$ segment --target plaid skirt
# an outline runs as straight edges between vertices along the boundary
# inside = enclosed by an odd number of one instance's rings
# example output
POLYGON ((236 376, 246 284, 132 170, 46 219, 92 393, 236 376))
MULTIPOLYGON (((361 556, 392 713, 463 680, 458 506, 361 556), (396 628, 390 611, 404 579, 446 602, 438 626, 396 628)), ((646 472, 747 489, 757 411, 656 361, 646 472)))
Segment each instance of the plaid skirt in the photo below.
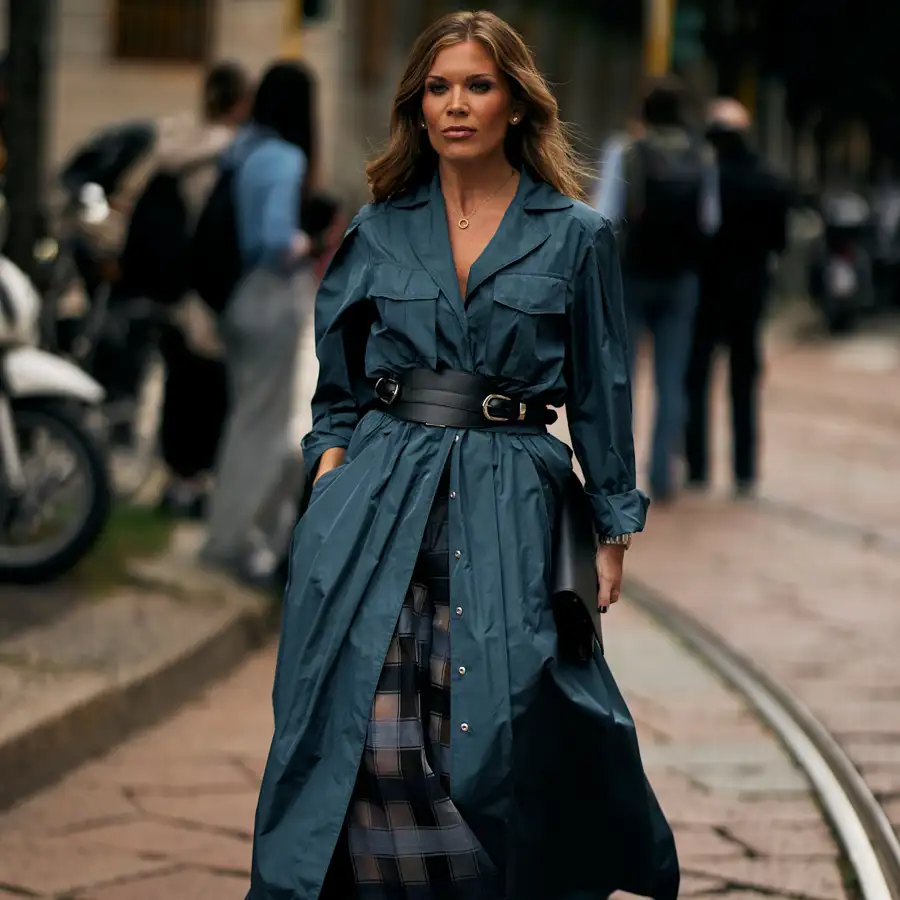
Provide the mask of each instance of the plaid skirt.
POLYGON ((448 507, 448 487, 446 473, 431 511, 412 582, 407 593, 374 698, 362 762, 341 837, 321 897, 338 900, 502 900, 499 873, 451 799, 450 744, 451 674, 448 507))

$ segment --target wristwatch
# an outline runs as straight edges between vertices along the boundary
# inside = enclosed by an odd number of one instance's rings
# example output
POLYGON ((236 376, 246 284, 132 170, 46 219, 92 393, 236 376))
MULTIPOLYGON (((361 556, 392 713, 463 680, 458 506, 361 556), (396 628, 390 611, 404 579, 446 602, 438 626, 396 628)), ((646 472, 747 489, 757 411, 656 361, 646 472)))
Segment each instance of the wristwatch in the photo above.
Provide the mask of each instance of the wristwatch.
POLYGON ((623 546, 626 550, 630 548, 633 535, 629 533, 627 534, 615 535, 599 536, 599 543, 602 545, 623 546))

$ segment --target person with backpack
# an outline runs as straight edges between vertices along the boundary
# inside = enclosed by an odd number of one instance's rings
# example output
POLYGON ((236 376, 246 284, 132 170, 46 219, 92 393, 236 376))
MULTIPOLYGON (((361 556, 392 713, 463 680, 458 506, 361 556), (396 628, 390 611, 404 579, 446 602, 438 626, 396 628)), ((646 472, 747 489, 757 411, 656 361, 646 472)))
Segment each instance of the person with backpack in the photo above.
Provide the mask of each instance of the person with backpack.
POLYGON ((671 78, 660 80, 648 93, 643 105, 642 134, 614 157, 618 178, 602 172, 599 211, 615 222, 619 232, 632 369, 645 332, 652 336, 657 404, 650 463, 650 492, 656 501, 665 502, 673 497, 673 461, 681 446, 686 410, 685 373, 690 353, 694 318, 698 300, 698 270, 705 240, 717 230, 720 214, 715 159, 710 146, 693 136, 685 124, 681 84, 671 78))
POLYGON ((717 151, 722 211, 722 226, 711 241, 701 268, 701 291, 686 382, 689 402, 686 430, 686 452, 689 486, 703 489, 708 479, 708 418, 710 371, 715 350, 720 346, 728 351, 730 372, 729 382, 733 428, 732 461, 736 497, 753 497, 757 478, 757 394, 761 361, 760 332, 769 286, 769 260, 786 248, 791 195, 789 183, 767 165, 752 148, 749 134, 752 122, 747 108, 732 98, 720 98, 711 104, 708 117, 707 138, 717 151))
POLYGON ((202 560, 247 580, 267 582, 273 575, 289 538, 304 472, 299 447, 294 445, 292 425, 298 402, 296 394, 302 326, 314 303, 315 288, 310 239, 301 228, 301 206, 306 193, 307 175, 315 164, 312 119, 312 78, 300 64, 283 62, 269 68, 258 86, 250 123, 243 129, 223 159, 220 180, 197 229, 194 262, 194 282, 207 302, 219 310, 231 396, 231 406, 217 472, 202 560))
POLYGON ((160 505, 165 512, 198 518, 203 514, 207 480, 213 468, 227 410, 227 378, 216 318, 191 288, 189 257, 193 231, 217 178, 219 157, 232 142, 239 126, 248 115, 251 96, 249 76, 240 65, 228 61, 212 67, 204 79, 202 116, 178 115, 160 123, 153 154, 130 178, 142 178, 144 183, 133 206, 120 261, 121 289, 134 296, 147 296, 168 312, 159 343, 167 371, 161 431, 162 455, 170 474, 160 505))

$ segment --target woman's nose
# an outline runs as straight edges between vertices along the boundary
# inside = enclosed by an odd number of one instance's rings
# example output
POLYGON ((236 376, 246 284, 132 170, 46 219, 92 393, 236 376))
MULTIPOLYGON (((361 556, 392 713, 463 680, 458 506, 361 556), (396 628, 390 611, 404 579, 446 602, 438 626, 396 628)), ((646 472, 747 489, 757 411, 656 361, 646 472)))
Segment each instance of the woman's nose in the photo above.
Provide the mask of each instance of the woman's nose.
POLYGON ((450 101, 448 109, 449 115, 458 116, 467 114, 468 108, 465 102, 464 93, 461 88, 454 88, 450 96, 450 101))

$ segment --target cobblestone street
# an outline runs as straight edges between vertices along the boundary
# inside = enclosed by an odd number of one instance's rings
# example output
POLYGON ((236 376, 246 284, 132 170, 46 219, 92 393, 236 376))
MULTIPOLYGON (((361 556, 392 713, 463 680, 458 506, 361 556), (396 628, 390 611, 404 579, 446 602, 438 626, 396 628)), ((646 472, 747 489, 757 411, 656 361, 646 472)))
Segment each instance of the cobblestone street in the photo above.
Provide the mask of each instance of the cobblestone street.
MULTIPOLYGON (((800 694, 846 746, 896 824, 900 820, 900 678, 894 643, 900 621, 896 598, 900 584, 900 516, 888 486, 898 484, 896 453, 890 451, 900 437, 900 398, 895 387, 900 365, 886 343, 862 337, 842 344, 773 347, 765 403, 766 450, 760 500, 736 504, 727 495, 727 439, 718 434, 717 489, 708 496, 686 496, 670 509, 653 509, 647 531, 629 554, 628 575, 692 612, 800 694)), ((275 648, 271 645, 170 720, 138 736, 0 817, 0 897, 34 897, 73 900, 157 900, 163 896, 207 900, 240 900, 246 891, 254 803, 271 729, 269 699, 275 648)), ((729 692, 677 642, 626 602, 607 619, 608 657, 636 718, 648 772, 676 831, 684 874, 682 897, 832 899, 847 897, 838 850, 802 775, 739 697, 729 692)), ((642 377, 638 386, 639 452, 643 452, 650 400, 642 377)))

